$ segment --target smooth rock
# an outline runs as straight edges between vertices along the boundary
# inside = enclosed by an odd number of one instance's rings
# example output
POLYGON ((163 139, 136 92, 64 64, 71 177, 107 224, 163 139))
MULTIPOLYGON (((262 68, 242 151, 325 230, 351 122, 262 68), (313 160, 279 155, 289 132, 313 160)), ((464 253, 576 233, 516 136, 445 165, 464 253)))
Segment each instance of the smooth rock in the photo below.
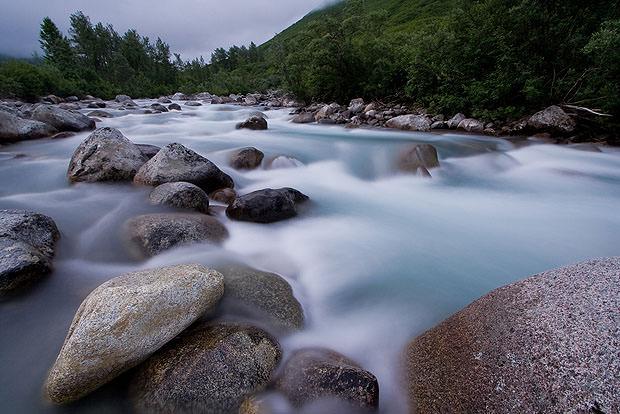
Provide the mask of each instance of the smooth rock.
POLYGON ((193 184, 184 182, 174 182, 159 185, 152 191, 149 197, 150 203, 156 205, 165 205, 181 209, 189 209, 198 211, 204 213, 208 213, 209 204, 208 195, 200 188, 193 184))
POLYGON ((262 130, 268 129, 268 124, 266 119, 262 117, 258 116, 252 116, 245 121, 236 125, 237 130, 238 129, 262 130))
POLYGON ((292 122, 294 123, 303 124, 308 123, 312 123, 316 122, 314 114, 310 112, 303 112, 296 115, 292 118, 292 122))
POLYGON ((558 106, 553 105, 531 116, 527 121, 527 127, 532 130, 562 134, 568 134, 573 133, 576 127, 576 123, 574 119, 564 112, 564 110, 558 106))
POLYGON ((168 104, 172 103, 172 100, 169 98, 165 96, 161 96, 163 97, 158 98, 157 102, 161 104, 168 104))
POLYGON ((201 265, 180 265, 128 273, 105 282, 88 295, 78 309, 61 350, 49 374, 45 387, 48 398, 55 403, 66 403, 79 399, 127 370, 136 366, 180 333, 218 303, 224 292, 223 278, 221 274, 201 265))
POLYGON ((24 119, 14 114, 7 111, 0 111, 0 143, 4 143, 46 137, 54 134, 58 132, 54 127, 48 124, 34 120, 24 119))
POLYGON ((398 161, 398 166, 399 170, 409 172, 417 172, 420 167, 422 167, 428 170, 434 168, 439 167, 439 163, 437 151, 433 145, 427 144, 415 144, 400 154, 398 161))
POLYGON ((291 218, 297 216, 297 204, 308 200, 308 197, 295 189, 287 188, 279 189, 266 189, 255 191, 245 195, 236 198, 230 206, 225 210, 228 217, 234 220, 262 223, 270 223, 291 218))
POLYGON ((231 157, 231 166, 236 169, 254 169, 258 167, 261 163, 264 157, 263 152, 253 147, 247 147, 239 150, 234 153, 231 157))
POLYGON ((430 131, 431 125, 429 118, 425 116, 421 115, 415 115, 412 114, 408 115, 404 115, 398 116, 390 119, 385 123, 386 127, 390 128, 413 131, 430 131))
POLYGON ((180 92, 176 92, 171 98, 173 100, 187 100, 189 99, 188 96, 180 92))
POLYGON ((173 110, 177 111, 181 111, 182 110, 181 106, 177 103, 173 103, 169 105, 168 108, 171 112, 173 110))
POLYGON ((169 109, 164 106, 163 104, 159 103, 154 103, 150 105, 150 108, 156 111, 163 112, 169 112, 169 109))
POLYGON ((66 110, 80 110, 81 108, 79 104, 75 102, 65 102, 67 103, 62 103, 58 105, 58 108, 66 110))
POLYGON ((189 101, 185 103, 185 106, 195 107, 200 106, 202 106, 202 103, 194 101, 189 101))
POLYGON ((234 189, 228 188, 222 188, 224 189, 219 189, 211 193, 209 197, 214 200, 228 205, 232 203, 235 199, 237 195, 234 189))
POLYGON ((120 103, 129 102, 127 101, 132 101, 132 99, 130 96, 126 95, 117 95, 115 98, 115 102, 120 103))
POLYGON ((50 105, 40 105, 33 110, 32 119, 38 121, 46 123, 57 129, 59 131, 72 131, 76 132, 86 130, 91 130, 95 128, 95 122, 87 116, 80 113, 62 109, 58 107, 50 105))

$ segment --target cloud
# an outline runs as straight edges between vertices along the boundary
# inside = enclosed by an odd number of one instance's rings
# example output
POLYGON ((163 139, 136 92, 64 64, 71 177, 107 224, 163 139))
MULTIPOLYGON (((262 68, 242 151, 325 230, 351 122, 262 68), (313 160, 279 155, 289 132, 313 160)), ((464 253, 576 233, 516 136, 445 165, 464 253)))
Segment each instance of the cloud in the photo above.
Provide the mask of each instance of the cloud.
POLYGON ((170 44, 172 51, 180 53, 185 59, 202 55, 207 58, 215 48, 246 44, 251 41, 260 44, 299 19, 312 10, 333 2, 329 0, 116 0, 112 1, 90 0, 0 0, 0 53, 18 56, 29 56, 35 51, 39 52, 38 33, 41 20, 48 15, 66 34, 69 27, 69 14, 81 9, 94 22, 111 23, 120 34, 133 27, 140 33, 153 39, 159 36, 170 44))

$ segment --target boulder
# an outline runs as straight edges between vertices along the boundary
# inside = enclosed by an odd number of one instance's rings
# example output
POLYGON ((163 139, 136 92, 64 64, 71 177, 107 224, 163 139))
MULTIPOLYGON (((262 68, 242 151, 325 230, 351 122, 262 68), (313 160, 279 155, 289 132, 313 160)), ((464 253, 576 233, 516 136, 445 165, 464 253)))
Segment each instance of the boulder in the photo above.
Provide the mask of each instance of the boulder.
POLYGON ((216 218, 202 214, 162 213, 160 214, 151 214, 138 216, 128 220, 124 226, 125 237, 134 256, 140 258, 154 256, 170 249, 197 243, 221 244, 228 236, 228 231, 216 218))
POLYGON ((80 110, 81 108, 79 104, 75 102, 65 102, 67 103, 62 103, 58 105, 58 108, 66 110, 80 110))
POLYGON ((87 108, 93 108, 91 109, 100 108, 106 108, 107 106, 107 104, 105 102, 101 101, 95 101, 97 102, 92 102, 88 103, 87 108))
POLYGON ((415 115, 412 114, 408 115, 403 115, 392 118, 386 122, 385 126, 389 128, 414 131, 430 131, 431 125, 429 118, 423 115, 415 115))
POLYGON ((180 111, 182 110, 181 106, 177 103, 173 103, 168 106, 168 108, 171 112, 173 110, 180 111))
POLYGON ((81 304, 74 318, 62 348, 50 372, 45 385, 46 394, 51 401, 61 404, 76 400, 98 388, 127 370, 136 366, 184 330, 206 312, 213 309, 224 293, 223 275, 201 265, 189 264, 128 273, 110 280, 96 288, 81 304))
POLYGON ((432 130, 437 129, 447 129, 448 127, 448 123, 445 121, 435 121, 431 124, 431 128, 432 130))
POLYGON ((132 99, 130 96, 126 95, 117 95, 115 98, 115 102, 120 103, 132 101, 132 99))
POLYGON ((95 128, 95 122, 88 117, 80 113, 62 109, 58 107, 50 105, 40 105, 32 112, 32 119, 38 121, 48 124, 60 131, 72 131, 76 132, 86 130, 91 130, 95 128))
POLYGON ((70 182, 130 181, 141 167, 148 159, 139 147, 128 139, 118 130, 114 128, 107 127, 98 129, 89 135, 87 139, 80 144, 73 154, 66 174, 70 182))
POLYGON ((310 112, 301 112, 293 117, 292 120, 293 123, 303 124, 308 123, 312 123, 316 122, 314 114, 310 112))
POLYGON ((620 362, 620 257, 593 260, 543 273, 493 291, 411 342, 406 351, 409 395, 412 406, 419 412, 561 413, 611 413, 619 409, 620 362))
MULTIPOLYGON (((439 167, 439 163, 437 151, 433 145, 427 144, 415 144, 401 153, 398 160, 398 167, 401 171, 417 173, 420 168, 427 170, 434 168, 439 167)), ((422 173, 424 175, 423 170, 422 173)))
POLYGON ((355 115, 363 112, 366 106, 363 99, 361 98, 357 98, 352 100, 351 99, 348 109, 351 113, 355 115))
POLYGON ((106 111, 100 110, 95 110, 88 113, 87 116, 91 117, 106 118, 112 118, 113 116, 112 114, 106 111))
POLYGON ((156 155, 143 165, 135 176, 134 180, 136 183, 155 186, 169 182, 188 182, 196 185, 206 191, 209 192, 222 188, 234 188, 233 180, 226 174, 221 171, 217 166, 202 156, 178 143, 172 143, 161 149, 156 155))
POLYGON ((193 184, 182 182, 175 182, 158 185, 152 192, 149 197, 150 203, 156 205, 165 205, 181 209, 189 209, 198 211, 204 213, 208 213, 209 203, 207 194, 200 188, 193 184))
POLYGON ((304 164, 299 160, 293 157, 281 155, 274 158, 269 164, 269 168, 273 169, 290 168, 295 168, 304 166, 304 164))
POLYGON ((476 119, 470 118, 463 119, 458 125, 456 129, 467 131, 465 132, 481 133, 484 131, 485 127, 484 123, 476 119))
POLYGON ((64 102, 65 101, 61 98, 57 96, 52 94, 41 98, 41 101, 45 103, 58 105, 59 104, 64 102))
POLYGON ((231 166, 236 169, 254 169, 258 167, 261 163, 264 157, 263 152, 253 147, 247 147, 239 150, 234 153, 231 157, 231 166))
POLYGON ((268 129, 268 124, 266 119, 260 116, 253 116, 244 121, 236 125, 237 130, 238 129, 264 130, 268 129))
POLYGON ((178 92, 171 97, 172 100, 189 100, 188 96, 182 93, 178 92))
POLYGON ((262 223, 270 223, 291 218, 297 216, 297 204, 308 200, 307 196, 296 190, 291 188, 283 188, 279 189, 265 189, 256 191, 236 198, 230 206, 225 210, 228 217, 234 220, 262 223))
POLYGON ((161 112, 168 112, 169 110, 163 104, 159 103, 154 103, 150 105, 151 109, 161 112))
POLYGON ((185 103, 185 106, 195 107, 200 106, 202 106, 202 103, 195 101, 189 101, 185 103))
POLYGON ((304 314, 301 306, 293 294, 292 288, 287 281, 277 274, 264 272, 248 267, 240 265, 228 265, 217 268, 224 275, 226 290, 222 305, 229 310, 242 316, 257 320, 267 324, 269 328, 274 329, 278 332, 285 332, 302 329, 304 322, 304 314))
POLYGON ((48 124, 34 120, 24 119, 7 111, 0 111, 0 143, 12 142, 31 139, 35 139, 50 136, 58 132, 54 127, 48 124))
POLYGON ((228 205, 232 203, 237 196, 235 190, 230 188, 222 188, 224 189, 219 189, 211 193, 209 196, 211 199, 228 205))
POLYGON ((161 149, 162 148, 154 145, 146 144, 135 144, 140 150, 147 159, 150 159, 154 157, 161 149))
POLYGON ((527 127, 531 130, 538 132, 548 132, 563 135, 573 133, 576 127, 576 121, 571 117, 561 108, 555 105, 547 108, 531 116, 527 121, 527 127))
POLYGON ((167 413, 237 413, 245 398, 266 388, 281 358, 281 350, 277 341, 264 331, 250 326, 227 323, 218 324, 200 324, 184 332, 147 361, 138 369, 131 383, 129 393, 136 413, 160 414, 167 413))
POLYGON ((315 116, 315 120, 320 123, 321 120, 326 119, 330 119, 331 116, 336 113, 341 111, 342 110, 341 106, 336 103, 333 103, 328 105, 324 105, 316 112, 315 116))
POLYGON ((158 98, 157 102, 161 104, 168 104, 172 103, 172 100, 169 98, 165 96, 161 96, 163 97, 158 98))
POLYGON ((453 116, 450 120, 447 121, 448 128, 451 129, 456 129, 461 122, 465 119, 466 119, 465 115, 461 113, 457 113, 457 114, 453 116))
POLYGON ((55 223, 51 218, 41 214, 19 210, 0 210, 0 294, 22 287, 36 280, 49 273, 52 269, 52 261, 55 251, 55 245, 60 235, 55 223))
POLYGON ((357 408, 372 410, 378 408, 379 398, 379 387, 377 379, 373 374, 360 367, 357 363, 334 351, 322 348, 307 348, 295 351, 285 363, 281 373, 276 382, 276 389, 282 392, 291 402, 294 406, 299 407, 314 401, 333 398, 346 401, 357 408))

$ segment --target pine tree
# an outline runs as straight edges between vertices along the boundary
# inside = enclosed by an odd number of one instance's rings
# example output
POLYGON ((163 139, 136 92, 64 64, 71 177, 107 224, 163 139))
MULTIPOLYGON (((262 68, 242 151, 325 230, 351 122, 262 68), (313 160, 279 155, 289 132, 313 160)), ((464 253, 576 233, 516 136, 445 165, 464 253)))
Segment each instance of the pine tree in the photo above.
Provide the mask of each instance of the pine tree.
POLYGON ((49 17, 45 17, 41 23, 40 34, 40 43, 44 53, 44 58, 46 62, 55 66, 62 70, 69 70, 74 63, 72 50, 69 41, 61 32, 53 21, 49 17))

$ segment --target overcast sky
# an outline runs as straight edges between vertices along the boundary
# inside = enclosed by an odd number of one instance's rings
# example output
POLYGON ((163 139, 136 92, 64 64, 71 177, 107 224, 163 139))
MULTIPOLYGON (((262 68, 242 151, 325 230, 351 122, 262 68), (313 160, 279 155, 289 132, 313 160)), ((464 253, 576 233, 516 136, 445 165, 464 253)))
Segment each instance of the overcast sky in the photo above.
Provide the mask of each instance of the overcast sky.
POLYGON ((30 56, 34 51, 39 51, 38 36, 40 21, 48 15, 66 34, 69 26, 68 18, 71 13, 81 9, 94 22, 111 23, 120 34, 133 27, 140 33, 153 39, 158 36, 169 43, 172 51, 181 53, 184 59, 202 55, 209 59, 212 50, 218 47, 247 44, 251 41, 260 44, 301 18, 311 10, 321 7, 334 0, 0 0, 0 53, 18 56, 30 56))

